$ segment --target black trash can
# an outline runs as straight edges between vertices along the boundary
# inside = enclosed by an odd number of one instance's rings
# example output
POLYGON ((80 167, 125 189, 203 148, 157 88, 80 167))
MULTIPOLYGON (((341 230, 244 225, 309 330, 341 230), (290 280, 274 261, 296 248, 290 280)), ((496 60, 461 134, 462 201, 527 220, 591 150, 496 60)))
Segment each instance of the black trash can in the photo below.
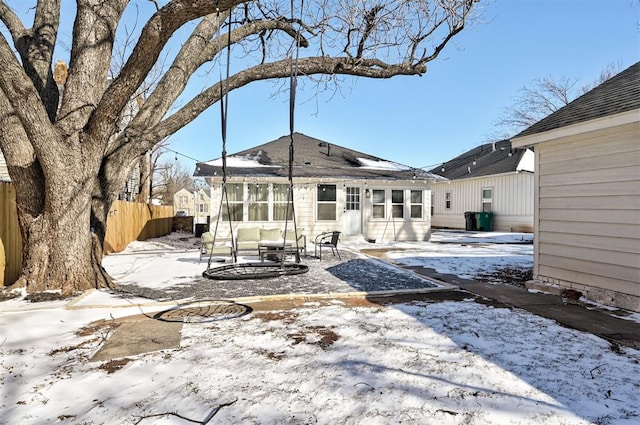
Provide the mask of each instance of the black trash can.
POLYGON ((208 231, 208 224, 204 223, 196 223, 195 226, 195 237, 201 237, 203 233, 204 233, 208 231))
POLYGON ((468 231, 475 231, 476 229, 476 213, 474 212, 466 212, 464 213, 465 221, 465 230, 468 231))

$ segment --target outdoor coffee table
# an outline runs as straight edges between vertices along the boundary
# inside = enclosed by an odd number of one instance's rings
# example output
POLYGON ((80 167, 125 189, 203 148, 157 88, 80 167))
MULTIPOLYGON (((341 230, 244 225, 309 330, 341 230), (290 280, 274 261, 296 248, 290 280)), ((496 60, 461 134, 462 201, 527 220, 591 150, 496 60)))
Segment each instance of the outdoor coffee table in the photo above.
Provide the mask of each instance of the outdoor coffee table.
POLYGON ((263 263, 265 259, 273 261, 284 261, 285 257, 290 254, 296 254, 292 251, 292 247, 291 243, 271 242, 260 242, 258 245, 258 249, 260 260, 263 263))

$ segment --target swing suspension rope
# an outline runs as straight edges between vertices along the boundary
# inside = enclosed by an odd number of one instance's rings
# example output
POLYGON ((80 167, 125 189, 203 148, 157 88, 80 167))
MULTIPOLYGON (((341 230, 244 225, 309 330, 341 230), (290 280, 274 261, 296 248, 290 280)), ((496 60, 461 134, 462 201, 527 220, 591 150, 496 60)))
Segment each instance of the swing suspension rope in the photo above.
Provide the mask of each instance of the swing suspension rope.
MULTIPOLYGON (((226 148, 227 132, 228 89, 228 81, 230 73, 231 26, 231 9, 228 12, 228 32, 226 50, 226 77, 223 79, 222 61, 220 67, 220 76, 219 80, 220 94, 221 130, 222 148, 221 156, 222 160, 222 173, 221 196, 216 223, 213 235, 212 247, 210 251, 207 268, 210 269, 213 254, 215 249, 220 219, 223 213, 223 205, 226 206, 227 220, 229 224, 229 228, 231 243, 232 260, 234 264, 237 259, 234 244, 234 236, 230 210, 228 193, 226 185, 227 179, 227 166, 226 162, 227 156, 226 148)), ((216 2, 216 15, 217 39, 220 39, 220 31, 222 24, 220 20, 220 15, 219 2, 216 2)))
MULTIPOLYGON (((285 263, 284 256, 279 266, 266 263, 248 263, 238 264, 235 250, 232 224, 228 194, 226 186, 227 177, 226 150, 228 98, 228 81, 230 73, 231 27, 231 9, 228 13, 228 34, 226 50, 226 77, 223 85, 222 64, 220 74, 220 94, 221 116, 222 150, 222 173, 221 200, 212 242, 214 248, 223 205, 226 205, 227 218, 230 228, 232 259, 233 263, 211 269, 211 263, 214 249, 212 247, 209 257, 207 269, 202 275, 210 279, 225 280, 239 280, 257 278, 264 278, 299 274, 308 272, 308 266, 299 264, 299 244, 293 198, 293 176, 295 117, 295 97, 297 85, 298 65, 300 38, 300 29, 296 30, 291 56, 289 114, 289 137, 288 186, 287 203, 282 250, 286 250, 289 215, 293 218, 296 263, 285 263)), ((220 11, 216 4, 217 30, 219 35, 221 25, 219 21, 220 11)), ((291 22, 295 22, 294 9, 294 0, 291 0, 291 22)), ((304 0, 301 0, 301 11, 304 6, 304 0)))
MULTIPOLYGON (((289 135, 290 139, 289 150, 288 173, 288 190, 284 232, 285 236, 287 233, 288 220, 290 211, 293 219, 294 234, 296 258, 299 258, 299 252, 298 229, 294 207, 293 190, 293 173, 294 151, 295 113, 298 67, 300 39, 300 29, 297 28, 293 42, 291 57, 290 76, 289 120, 289 135)), ((294 0, 290 1, 291 19, 292 24, 295 19, 294 0)), ((304 7, 304 0, 301 0, 300 4, 301 10, 301 14, 304 7)), ((283 244, 283 250, 286 246, 286 235, 283 244)))

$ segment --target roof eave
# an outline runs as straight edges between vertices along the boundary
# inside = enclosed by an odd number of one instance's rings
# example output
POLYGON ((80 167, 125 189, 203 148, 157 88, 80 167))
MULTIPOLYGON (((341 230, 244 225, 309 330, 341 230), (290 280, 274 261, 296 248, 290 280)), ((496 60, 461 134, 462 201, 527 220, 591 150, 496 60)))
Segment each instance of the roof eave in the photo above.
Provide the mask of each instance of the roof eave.
POLYGON ((524 148, 531 147, 537 144, 561 138, 568 137, 632 123, 640 122, 640 108, 591 120, 537 133, 518 137, 514 137, 511 141, 513 147, 524 148))

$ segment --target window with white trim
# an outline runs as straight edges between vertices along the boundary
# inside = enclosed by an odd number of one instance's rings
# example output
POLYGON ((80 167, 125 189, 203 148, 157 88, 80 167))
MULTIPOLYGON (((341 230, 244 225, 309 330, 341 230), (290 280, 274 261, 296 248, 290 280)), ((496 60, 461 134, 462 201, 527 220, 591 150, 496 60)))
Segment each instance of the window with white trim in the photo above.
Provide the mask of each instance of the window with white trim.
POLYGON ((243 195, 244 189, 244 184, 240 183, 227 183, 226 186, 228 201, 228 211, 227 208, 227 204, 223 198, 223 220, 228 221, 229 217, 233 221, 243 221, 244 213, 244 199, 243 195))
POLYGON ((430 198, 430 215, 432 216, 434 215, 435 207, 435 194, 432 190, 430 198))
POLYGON ((289 184, 279 184, 273 183, 273 190, 272 221, 285 221, 287 218, 287 212, 288 210, 288 219, 291 220, 293 219, 293 209, 291 204, 289 204, 289 207, 287 211, 287 202, 289 197, 289 184))
POLYGON ((346 197, 345 202, 345 208, 347 211, 360 210, 360 187, 345 187, 345 193, 346 197))
POLYGON ((392 190, 391 196, 392 210, 391 208, 393 218, 404 218, 404 190, 392 190))
POLYGON ((445 209, 451 209, 451 191, 450 193, 449 191, 445 193, 445 209))
POLYGON ((319 184, 317 187, 317 221, 331 221, 336 220, 337 196, 337 188, 335 184, 319 184))
POLYGON ((386 201, 385 190, 377 190, 373 189, 372 192, 372 218, 377 219, 385 219, 386 201))
POLYGON ((268 221, 269 197, 269 185, 263 183, 261 184, 258 183, 254 184, 248 184, 248 221, 268 221))
POLYGON ((492 188, 483 188, 482 191, 482 211, 485 212, 491 212, 492 210, 492 188))
POLYGON ((423 190, 410 190, 410 217, 413 219, 423 219, 423 190))

